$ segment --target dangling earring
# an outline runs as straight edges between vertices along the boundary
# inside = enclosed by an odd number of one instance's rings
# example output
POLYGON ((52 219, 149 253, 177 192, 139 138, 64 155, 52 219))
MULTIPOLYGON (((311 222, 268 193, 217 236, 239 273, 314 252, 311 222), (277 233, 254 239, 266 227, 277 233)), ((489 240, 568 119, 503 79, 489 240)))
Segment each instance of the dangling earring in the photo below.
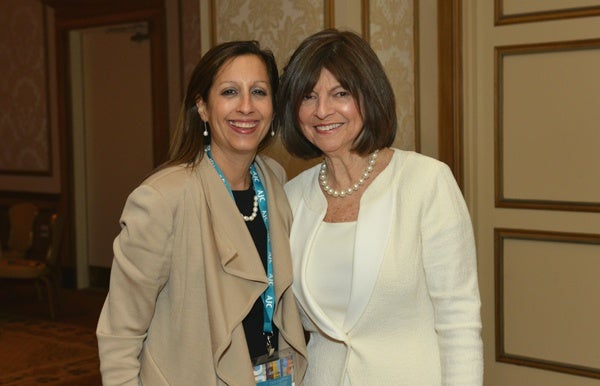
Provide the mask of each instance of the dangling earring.
POLYGON ((270 134, 272 137, 276 135, 275 134, 274 128, 272 122, 271 124, 271 129, 270 134))
POLYGON ((207 137, 209 133, 208 134, 207 125, 206 121, 204 121, 204 129, 203 136, 206 137, 207 137))

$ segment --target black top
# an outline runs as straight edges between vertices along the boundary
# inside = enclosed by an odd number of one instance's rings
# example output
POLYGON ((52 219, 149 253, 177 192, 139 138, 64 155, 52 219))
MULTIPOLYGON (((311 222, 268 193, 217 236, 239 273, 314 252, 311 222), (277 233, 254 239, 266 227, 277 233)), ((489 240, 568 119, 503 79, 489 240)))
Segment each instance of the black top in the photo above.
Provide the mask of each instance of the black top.
MULTIPOLYGON (((243 325, 251 359, 267 353, 266 344, 266 339, 263 333, 264 309, 262 299, 259 297, 250 311, 243 321, 243 325)), ((267 258, 267 232, 260 211, 254 220, 246 222, 247 227, 262 261, 263 267, 266 274, 267 258)), ((241 214, 248 216, 252 214, 255 190, 251 187, 247 190, 243 191, 233 191, 233 195, 237 206, 241 214)), ((271 339, 272 346, 277 350, 278 346, 278 328, 273 324, 273 335, 271 339)))

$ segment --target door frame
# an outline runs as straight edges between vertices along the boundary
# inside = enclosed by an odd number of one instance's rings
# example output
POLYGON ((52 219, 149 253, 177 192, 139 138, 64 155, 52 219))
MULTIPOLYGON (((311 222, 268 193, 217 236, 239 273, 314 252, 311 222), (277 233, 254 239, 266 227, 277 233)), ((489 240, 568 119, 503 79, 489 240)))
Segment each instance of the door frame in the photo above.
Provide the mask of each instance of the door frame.
POLYGON ((439 113, 439 159, 449 165, 460 188, 464 193, 463 128, 463 99, 462 56, 462 0, 438 0, 438 45, 439 113))
POLYGON ((57 117, 60 152, 61 194, 59 206, 66 212, 69 220, 65 242, 66 252, 70 262, 76 265, 70 269, 64 269, 67 276, 63 281, 70 287, 80 287, 86 284, 77 282, 77 272, 88 267, 81 267, 83 257, 76 256, 75 230, 75 194, 73 142, 73 125, 71 115, 69 34, 70 30, 137 22, 147 22, 150 42, 151 70, 153 159, 155 167, 166 160, 170 135, 168 127, 168 100, 166 30, 166 13, 163 0, 132 0, 125 2, 118 0, 43 0, 43 3, 54 11, 54 35, 57 88, 57 117))

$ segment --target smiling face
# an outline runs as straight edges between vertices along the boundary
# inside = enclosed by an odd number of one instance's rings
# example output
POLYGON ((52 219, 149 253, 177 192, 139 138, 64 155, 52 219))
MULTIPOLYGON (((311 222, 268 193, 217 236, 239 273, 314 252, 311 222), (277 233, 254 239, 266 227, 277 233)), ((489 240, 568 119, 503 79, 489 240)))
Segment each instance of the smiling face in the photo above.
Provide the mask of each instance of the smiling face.
POLYGON ((327 69, 323 68, 320 73, 319 79, 310 93, 304 96, 298 111, 298 120, 303 134, 310 142, 316 146, 327 156, 343 156, 351 151, 354 142, 363 128, 363 120, 355 97, 342 87, 337 79, 327 69))
POLYGON ((273 116, 272 92, 266 67, 264 63, 257 55, 242 55, 234 58, 224 64, 217 74, 210 89, 208 101, 198 100, 197 105, 202 120, 209 123, 211 139, 211 150, 215 157, 225 159, 240 156, 254 156, 261 141, 268 132, 273 116))

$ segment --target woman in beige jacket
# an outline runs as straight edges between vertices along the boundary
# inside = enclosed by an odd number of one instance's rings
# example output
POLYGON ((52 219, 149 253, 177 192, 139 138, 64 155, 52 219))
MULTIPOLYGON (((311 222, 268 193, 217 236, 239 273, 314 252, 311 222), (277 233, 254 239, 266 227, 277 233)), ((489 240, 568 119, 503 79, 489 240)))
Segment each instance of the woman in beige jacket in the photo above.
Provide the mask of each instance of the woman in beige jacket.
POLYGON ((256 154, 273 138, 274 97, 278 84, 278 73, 272 53, 260 49, 257 42, 229 42, 212 48, 200 61, 191 77, 169 161, 131 193, 127 201, 120 220, 122 229, 114 243, 114 255, 109 292, 98 323, 97 332, 103 385, 254 385, 253 358, 277 350, 291 349, 294 354, 295 384, 301 384, 306 365, 306 354, 302 329, 291 289, 292 278, 288 237, 292 216, 282 186, 286 173, 274 160, 256 154))

